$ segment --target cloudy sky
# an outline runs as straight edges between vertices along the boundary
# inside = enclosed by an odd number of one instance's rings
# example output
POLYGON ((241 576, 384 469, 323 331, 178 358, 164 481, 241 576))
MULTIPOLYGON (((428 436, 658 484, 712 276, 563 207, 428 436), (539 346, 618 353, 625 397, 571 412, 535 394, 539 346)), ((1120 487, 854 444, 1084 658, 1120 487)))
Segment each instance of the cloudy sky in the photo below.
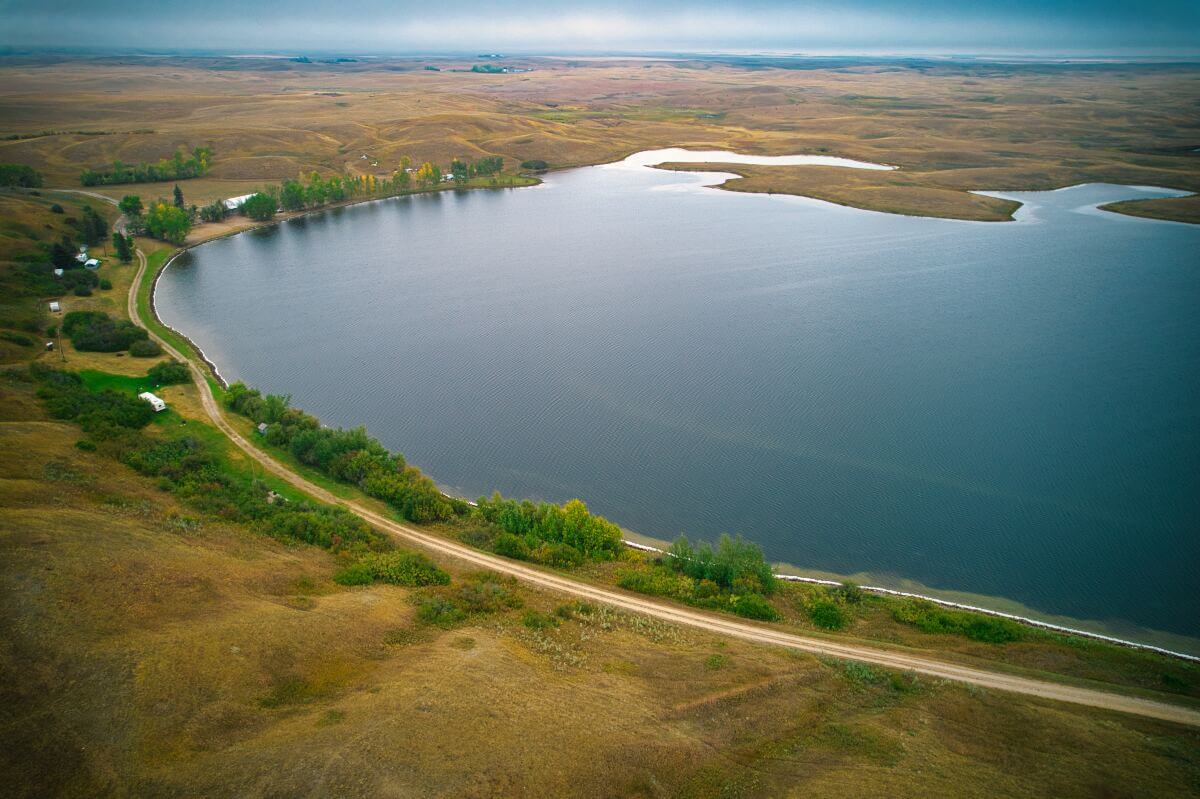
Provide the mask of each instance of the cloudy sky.
POLYGON ((744 51, 822 53, 1014 53, 1200 55, 1200 0, 1007 0, 854 0, 807 2, 764 0, 738 3, 671 0, 585 0, 579 3, 550 0, 446 0, 437 3, 408 0, 259 0, 0 0, 0 45, 19 48, 99 46, 136 49, 183 48, 255 51, 335 51, 365 53, 462 52, 475 50, 562 53, 651 51, 744 51))

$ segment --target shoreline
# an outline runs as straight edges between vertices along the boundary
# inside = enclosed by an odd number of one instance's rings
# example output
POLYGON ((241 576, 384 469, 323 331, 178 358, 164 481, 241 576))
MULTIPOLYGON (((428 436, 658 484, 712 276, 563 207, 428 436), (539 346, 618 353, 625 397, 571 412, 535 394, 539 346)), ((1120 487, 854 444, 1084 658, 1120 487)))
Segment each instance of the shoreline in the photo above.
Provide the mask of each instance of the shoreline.
MULTIPOLYGON (((413 192, 385 197, 358 199, 307 210, 235 230, 231 230, 176 248, 165 260, 153 276, 148 295, 148 309, 155 322, 179 337, 198 355, 214 378, 223 389, 228 387, 228 382, 220 372, 219 367, 192 338, 164 322, 158 313, 155 303, 158 282, 169 267, 183 253, 210 242, 337 208, 341 208, 423 194, 432 194, 456 187, 440 187, 431 191, 413 192)), ((1006 619, 1045 630, 1078 636, 1121 646, 1153 652, 1194 662, 1200 662, 1200 656, 1149 643, 1137 641, 968 603, 941 598, 927 594, 878 586, 860 585, 862 589, 876 594, 924 600, 944 607, 974 612, 1006 619)), ((776 576, 785 581, 834 586, 841 584, 837 580, 782 573, 776 570, 776 576)), ((633 549, 661 554, 665 551, 658 547, 623 537, 623 544, 633 549)), ((529 188, 542 184, 536 177, 537 183, 520 187, 473 187, 478 188, 529 188)), ((445 496, 472 502, 470 498, 457 496, 442 489, 445 496)), ((1150 630, 1167 636, 1189 638, 1181 634, 1150 630)), ((622 528, 623 532, 652 541, 656 540, 622 528)), ((787 564, 776 564, 799 570, 820 571, 787 564)), ((591 166, 617 165, 631 156, 616 161, 591 166)), ((1048 191, 1058 191, 1086 184, 1073 184, 1048 191)), ((638 168, 659 169, 658 165, 638 165, 638 168)), ((702 188, 722 188, 716 184, 705 184, 702 188)), ((970 594, 970 591, 947 591, 953 594, 970 594)), ((996 598, 1006 602, 1016 602, 1004 597, 996 598)), ((585 168, 574 165, 563 169, 585 168)), ((708 170, 694 170, 698 173, 708 173, 708 170)))

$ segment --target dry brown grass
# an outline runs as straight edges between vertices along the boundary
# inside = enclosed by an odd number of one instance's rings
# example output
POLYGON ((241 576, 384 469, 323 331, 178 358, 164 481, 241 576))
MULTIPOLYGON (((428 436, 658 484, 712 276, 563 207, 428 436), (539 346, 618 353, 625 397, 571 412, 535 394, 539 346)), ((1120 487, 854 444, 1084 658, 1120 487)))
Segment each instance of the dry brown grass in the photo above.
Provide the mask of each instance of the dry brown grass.
MULTIPOLYGON (((178 148, 211 143, 217 156, 210 175, 183 185, 189 201, 201 203, 306 171, 389 173, 402 154, 445 163, 454 157, 502 154, 513 164, 532 158, 563 166, 609 161, 643 148, 669 146, 724 148, 756 153, 824 153, 900 165, 904 174, 885 178, 836 169, 822 176, 776 174, 764 188, 796 191, 872 209, 992 219, 1004 211, 992 202, 962 197, 964 189, 1044 189, 1095 180, 1200 189, 1200 160, 1191 151, 1200 139, 1200 70, 1190 67, 866 66, 832 69, 748 69, 728 64, 530 61, 537 71, 513 76, 426 71, 413 59, 337 65, 295 64, 280 60, 142 58, 38 61, 10 58, 0 62, 0 113, 6 133, 75 130, 109 131, 111 136, 52 135, 0 143, 0 160, 28 163, 43 170, 54 185, 76 185, 80 169, 120 158, 126 161, 154 160, 178 148)), ((129 188, 150 197, 170 192, 170 184, 129 188)), ((1171 217, 1178 204, 1155 200, 1146 204, 1171 217)), ((759 190, 758 177, 733 188, 759 190)), ((103 190, 116 197, 124 186, 103 190)))
POLYGON ((1192 195, 1187 197, 1152 200, 1132 200, 1102 205, 1102 209, 1139 217, 1176 221, 1200 224, 1200 195, 1192 195))
POLYGON ((712 164, 694 165, 666 163, 661 168, 737 173, 742 177, 728 180, 719 186, 726 190, 759 193, 800 195, 856 208, 900 214, 984 221, 1009 221, 1020 203, 974 194, 965 189, 930 185, 939 178, 936 174, 901 171, 886 172, 825 167, 780 167, 712 164))
MULTIPOLYGON (((403 796, 1003 796, 1190 795, 1200 778, 1197 733, 1141 720, 889 675, 733 642, 606 610, 575 617, 548 631, 528 631, 515 610, 445 630, 417 625, 407 588, 343 589, 330 581, 335 559, 316 548, 283 546, 244 528, 201 518, 107 458, 74 450, 75 429, 43 420, 27 386, 7 382, 0 389, 6 413, 0 425, 0 583, 5 751, 0 760, 8 795, 403 796)), ((526 605, 549 611, 559 599, 524 590, 526 605)))

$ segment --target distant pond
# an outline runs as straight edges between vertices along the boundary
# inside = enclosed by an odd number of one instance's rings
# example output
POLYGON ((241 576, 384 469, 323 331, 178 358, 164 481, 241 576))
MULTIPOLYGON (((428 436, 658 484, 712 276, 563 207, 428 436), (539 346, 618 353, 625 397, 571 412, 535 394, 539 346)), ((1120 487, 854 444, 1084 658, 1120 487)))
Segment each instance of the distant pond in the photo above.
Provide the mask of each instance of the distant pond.
POLYGON ((365 426, 452 492, 471 497, 490 492, 560 501, 576 496, 625 527, 661 539, 740 533, 762 545, 770 558, 810 569, 1013 599, 1039 612, 1105 622, 1105 629, 1147 637, 1140 627, 1200 637, 1200 228, 1104 213, 1094 206, 1116 199, 1173 196, 1170 190, 1095 184, 1054 191, 1004 194, 1025 204, 1012 224, 959 222, 860 211, 802 198, 731 193, 705 187, 723 176, 647 169, 645 163, 685 159, 677 150, 613 164, 552 174, 537 188, 412 196, 332 210, 206 244, 177 258, 158 283, 157 308, 164 321, 194 339, 227 378, 283 394, 332 425, 365 426))

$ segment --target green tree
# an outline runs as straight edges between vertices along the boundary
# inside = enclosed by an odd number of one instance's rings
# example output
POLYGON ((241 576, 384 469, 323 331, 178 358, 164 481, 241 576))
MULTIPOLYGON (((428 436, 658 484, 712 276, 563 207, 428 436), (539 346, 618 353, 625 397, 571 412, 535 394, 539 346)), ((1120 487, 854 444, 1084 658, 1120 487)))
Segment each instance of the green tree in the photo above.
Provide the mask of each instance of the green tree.
POLYGON ((264 192, 258 192, 246 199, 241 206, 242 212, 251 219, 258 221, 265 221, 271 219, 277 211, 278 205, 275 198, 264 192))
POLYGON ((103 241, 108 235, 108 226, 104 219, 99 216, 91 206, 83 206, 83 217, 81 221, 81 230, 85 243, 89 245, 96 245, 103 241))
MULTIPOLYGON (((178 184, 176 184, 173 190, 174 204, 176 208, 183 209, 185 208, 183 193, 178 184)), ((182 159, 181 153, 177 150, 175 154, 176 161, 178 161, 182 159)))
POLYGON ((182 244, 190 230, 191 222, 185 210, 173 205, 169 205, 164 201, 159 201, 152 206, 146 217, 146 228, 151 236, 176 244, 182 244))
POLYGON ((305 207, 306 197, 305 187, 298 181, 294 180, 288 180, 283 182, 281 187, 279 204, 284 210, 291 211, 301 210, 305 207))
POLYGON ((131 237, 125 236, 115 230, 112 234, 112 240, 118 259, 123 263, 129 263, 133 256, 131 242, 131 237))
POLYGON ((10 186, 32 188, 37 188, 43 185, 42 175, 28 165, 5 163, 0 165, 0 186, 10 186))
POLYGON ((139 196, 135 195, 125 195, 118 204, 118 206, 122 213, 130 217, 140 217, 145 209, 139 196))

